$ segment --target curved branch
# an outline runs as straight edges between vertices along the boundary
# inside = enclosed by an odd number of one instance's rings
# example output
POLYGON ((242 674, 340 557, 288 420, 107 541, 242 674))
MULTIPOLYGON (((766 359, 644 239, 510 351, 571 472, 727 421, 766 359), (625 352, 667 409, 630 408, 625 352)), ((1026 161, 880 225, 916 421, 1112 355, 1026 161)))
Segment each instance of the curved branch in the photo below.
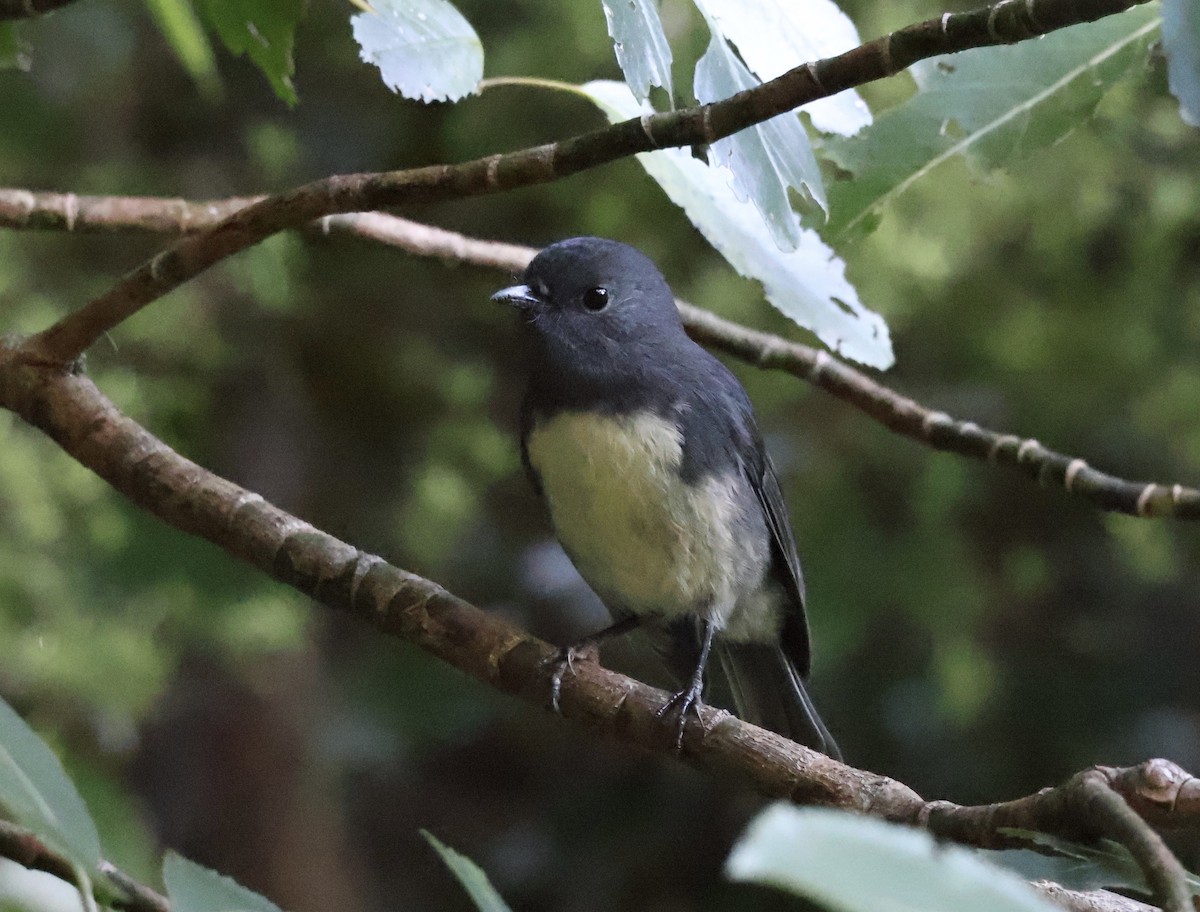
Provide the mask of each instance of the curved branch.
MULTIPOLYGON (((789 372, 858 408, 893 431, 936 449, 1015 468, 1044 485, 1056 484, 1104 509, 1138 516, 1200 520, 1200 490, 1178 484, 1129 481, 1093 468, 1083 460, 1044 447, 1038 441, 992 431, 928 408, 882 384, 827 352, 729 321, 681 301, 679 308, 690 333, 699 341, 762 368, 789 372)), ((0 188, 0 227, 78 231, 146 231, 181 235, 204 230, 265 197, 232 198, 201 202, 153 197, 105 197, 0 188)), ((345 233, 393 246, 418 256, 433 257, 518 273, 536 253, 535 248, 474 238, 378 212, 365 212, 328 216, 301 227, 310 234, 345 233)))
MULTIPOLYGON (((267 574, 330 607, 356 615, 389 635, 399 636, 491 686, 544 708, 551 683, 546 660, 557 652, 551 646, 464 602, 431 581, 394 567, 323 532, 181 456, 125 415, 82 374, 32 364, 18 339, 0 340, 0 404, 47 434, 67 452, 137 504, 178 529, 205 538, 267 574)), ((683 760, 699 768, 740 781, 766 795, 801 803, 839 807, 925 827, 968 845, 995 846, 1010 841, 1001 828, 1034 829, 1076 838, 1106 835, 1125 844, 1142 865, 1156 895, 1170 912, 1180 912, 1180 868, 1150 827, 1118 792, 1160 794, 1162 782, 1177 798, 1190 777, 1163 761, 1153 761, 1143 773, 1091 769, 1061 785, 1015 801, 979 808, 925 801, 908 787, 888 777, 853 768, 712 707, 702 707, 697 721, 688 720, 680 750, 676 751, 676 721, 658 716, 667 694, 583 660, 562 684, 561 713, 610 737, 683 760)), ((1177 824, 1198 822, 1197 806, 1172 800, 1171 811, 1155 810, 1177 824)))
POLYGON ((814 100, 898 73, 921 59, 983 46, 1012 43, 1119 12, 1149 0, 1000 0, 995 5, 960 14, 949 14, 907 27, 838 55, 798 66, 779 77, 715 103, 646 116, 553 143, 451 165, 438 165, 402 171, 335 176, 318 180, 245 207, 213 227, 187 237, 127 274, 111 289, 31 339, 30 348, 42 362, 62 366, 74 360, 100 336, 154 300, 228 256, 253 245, 271 235, 327 215, 489 194, 552 181, 629 156, 657 149, 712 142, 814 100))

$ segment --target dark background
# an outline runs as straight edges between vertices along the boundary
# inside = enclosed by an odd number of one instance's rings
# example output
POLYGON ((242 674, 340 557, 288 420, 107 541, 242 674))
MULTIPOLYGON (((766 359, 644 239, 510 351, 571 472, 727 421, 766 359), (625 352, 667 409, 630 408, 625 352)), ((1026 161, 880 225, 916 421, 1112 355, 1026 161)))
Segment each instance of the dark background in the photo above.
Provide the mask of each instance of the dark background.
MULTIPOLYGON (((164 845, 230 874, 290 909, 468 909, 468 903, 417 833, 423 827, 479 862, 516 910, 789 908, 793 901, 721 881, 723 857, 762 799, 661 758, 642 755, 498 695, 406 646, 326 611, 137 511, 36 433, 0 414, 0 691, 58 747, 91 805, 111 859, 151 882, 164 845)), ((903 441, 850 407, 789 377, 732 364, 754 399, 784 486, 808 579, 816 654, 814 694, 851 763, 896 777, 927 796, 979 803, 1028 793, 1093 763, 1122 764, 1160 755, 1200 768, 1199 531, 1185 524, 1111 516, 1017 474, 903 441)), ((487 300, 510 276, 418 259, 362 241, 281 236, 222 264, 125 323, 91 353, 89 370, 123 409, 185 454, 321 527, 552 639, 567 641, 597 624, 597 605, 549 538, 546 519, 519 471, 514 424, 523 379, 511 315, 487 300)), ((1200 477, 1200 140, 1180 122, 1159 64, 1117 90, 1069 140, 1004 174, 974 175, 954 160, 900 197, 872 237, 843 251, 863 300, 888 318, 899 362, 886 381, 932 408, 1035 439, 1124 477, 1194 484, 1200 477)), ((456 105, 421 106, 394 98, 356 54, 343 4, 313 3, 297 37, 298 108, 287 110, 252 65, 219 52, 224 96, 205 101, 138 3, 84 0, 25 28, 33 70, 0 72, 0 183, 29 189, 210 198, 277 190, 329 174, 450 162, 565 136, 603 123, 585 100, 540 89, 499 87, 456 105)), ((805 340, 720 260, 633 161, 621 162, 550 186, 401 213, 473 235, 539 245, 575 233, 614 235, 653 255, 680 295, 730 317, 805 340)), ((156 251, 164 241, 143 236, 0 233, 0 311, 5 329, 39 329, 156 251)), ((488 75, 535 75, 575 81, 617 75, 599 4, 459 2, 484 41, 488 75)), ((926 1, 845 3, 866 37, 942 12, 926 1)), ((702 28, 677 0, 663 11, 682 69, 703 45, 702 28)), ((607 650, 607 663, 645 675, 636 646, 607 650)), ((901 78, 867 93, 878 106, 904 96, 901 78)))

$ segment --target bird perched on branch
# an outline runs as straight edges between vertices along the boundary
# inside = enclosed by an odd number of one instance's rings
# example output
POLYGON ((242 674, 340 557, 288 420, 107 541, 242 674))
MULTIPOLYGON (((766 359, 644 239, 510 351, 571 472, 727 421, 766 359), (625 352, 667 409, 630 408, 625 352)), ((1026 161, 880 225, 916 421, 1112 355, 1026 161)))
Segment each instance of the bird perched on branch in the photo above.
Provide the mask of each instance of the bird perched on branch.
POLYGON ((708 661, 715 654, 740 716, 838 758, 841 754, 805 690, 811 656, 803 579, 782 493, 758 431, 749 399, 736 377, 685 334, 669 286, 652 261, 631 246, 607 239, 579 237, 552 244, 533 258, 519 283, 493 296, 519 310, 530 342, 530 376, 521 419, 521 455, 534 485, 546 501, 556 534, 575 566, 614 616, 615 624, 560 652, 553 680, 555 704, 562 677, 579 651, 645 623, 657 632, 657 643, 684 686, 660 711, 679 710, 678 746, 689 714, 700 704, 708 661))

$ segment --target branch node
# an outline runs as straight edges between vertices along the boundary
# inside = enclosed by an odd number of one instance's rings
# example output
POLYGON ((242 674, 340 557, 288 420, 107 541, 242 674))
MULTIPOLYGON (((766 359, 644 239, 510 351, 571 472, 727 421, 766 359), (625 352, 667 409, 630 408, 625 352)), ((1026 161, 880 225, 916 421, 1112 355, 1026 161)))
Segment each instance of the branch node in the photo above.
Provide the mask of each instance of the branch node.
POLYGON ((1029 438, 1022 442, 1018 448, 1016 457, 1018 464, 1024 462, 1027 456, 1032 455, 1036 459, 1037 453, 1041 448, 1041 444, 1035 438, 1029 438))
POLYGON ((363 581, 373 568, 382 564, 386 566, 386 562, 381 557, 360 551, 350 585, 349 594, 350 605, 358 605, 358 591, 363 581))
POLYGON ((706 104, 701 107, 701 129, 702 137, 705 143, 711 145, 714 141, 714 134, 711 119, 711 105, 706 104))
POLYGON ((37 208, 37 199, 32 192, 25 190, 14 190, 12 192, 14 199, 21 209, 21 216, 23 223, 27 223, 30 218, 37 208))
POLYGON ((827 352, 822 349, 817 351, 809 373, 809 380, 815 385, 819 385, 820 378, 832 360, 827 352))
POLYGON ((995 463, 1003 447, 1011 444, 1020 446, 1021 439, 1015 435, 999 435, 992 444, 989 450, 987 458, 989 463, 995 463))
POLYGON ((1002 7, 1006 5, 1006 0, 1002 0, 991 7, 987 20, 987 31, 990 38, 996 42, 1001 43, 1007 40, 997 32, 995 26, 996 22, 996 18, 1002 7))
POLYGON ((1073 493, 1073 486, 1076 478, 1079 473, 1088 467, 1087 462, 1081 458, 1075 458, 1068 464, 1064 478, 1064 487, 1069 493, 1073 493))
POLYGON ((935 427, 954 423, 951 416, 944 412, 936 411, 931 411, 926 414, 922 421, 922 431, 925 436, 930 436, 935 427))
POLYGON ((820 78, 816 61, 805 63, 805 68, 809 74, 814 84, 823 93, 827 92, 820 78))
POLYGON ((948 39, 949 37, 949 25, 952 18, 952 14, 948 12, 944 12, 940 19, 940 29, 943 38, 948 39))
POLYGON ((327 237, 331 234, 332 221, 333 215, 325 215, 319 220, 321 232, 323 236, 327 237))
POLYGON ((931 829, 930 824, 930 818, 935 811, 946 810, 951 810, 957 807, 953 802, 942 800, 925 801, 918 810, 914 821, 915 825, 923 829, 931 829))
POLYGON ((639 117, 639 122, 643 132, 653 148, 658 148, 658 144, 652 132, 652 121, 653 115, 649 113, 644 113, 639 117))
POLYGON ((170 249, 161 252, 151 259, 149 266, 149 272, 152 280, 156 283, 160 282, 162 278, 162 268, 164 261, 172 254, 170 249))
POLYGON ((1036 6, 1036 0, 1025 0, 1024 4, 1026 16, 1030 27, 1033 32, 1039 34, 1045 33, 1046 29, 1039 20, 1035 12, 1036 6))
POLYGON ((487 186, 493 189, 499 189, 500 185, 499 180, 499 167, 501 163, 502 156, 498 155, 493 155, 487 159, 486 168, 486 180, 487 186))
POLYGON ((1142 491, 1138 498, 1136 505, 1136 512, 1139 517, 1144 517, 1150 514, 1150 505, 1151 499, 1154 495, 1158 485, 1154 483, 1148 483, 1142 491))
POLYGON ((64 198, 64 213, 66 229, 69 232, 74 232, 79 210, 79 203, 77 195, 72 192, 67 192, 64 198))
POLYGON ((895 33, 891 32, 883 40, 881 44, 881 53, 883 70, 886 74, 891 75, 897 72, 893 59, 892 48, 892 43, 895 33))

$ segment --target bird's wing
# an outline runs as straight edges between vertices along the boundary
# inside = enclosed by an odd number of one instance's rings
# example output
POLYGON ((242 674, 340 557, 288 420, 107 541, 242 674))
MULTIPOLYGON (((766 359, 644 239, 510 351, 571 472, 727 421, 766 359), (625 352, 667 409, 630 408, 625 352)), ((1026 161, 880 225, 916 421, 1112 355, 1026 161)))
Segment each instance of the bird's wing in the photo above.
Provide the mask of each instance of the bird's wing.
POLYGON ((746 466, 750 482, 759 500, 772 540, 772 573, 788 595, 791 609, 785 613, 782 635, 783 650, 795 664, 802 677, 807 677, 811 662, 809 638, 805 608, 805 589, 804 580, 782 492, 772 464, 755 430, 753 450, 762 458, 746 466))
POLYGON ((771 540, 771 574, 782 590, 787 602, 781 634, 781 648, 803 677, 807 676, 810 666, 810 649, 805 607, 805 586, 785 503, 776 475, 759 433, 750 401, 740 383, 719 361, 699 348, 691 363, 693 373, 687 385, 688 397, 679 413, 686 440, 683 476, 701 477, 705 474, 732 470, 741 472, 757 497, 771 540))

